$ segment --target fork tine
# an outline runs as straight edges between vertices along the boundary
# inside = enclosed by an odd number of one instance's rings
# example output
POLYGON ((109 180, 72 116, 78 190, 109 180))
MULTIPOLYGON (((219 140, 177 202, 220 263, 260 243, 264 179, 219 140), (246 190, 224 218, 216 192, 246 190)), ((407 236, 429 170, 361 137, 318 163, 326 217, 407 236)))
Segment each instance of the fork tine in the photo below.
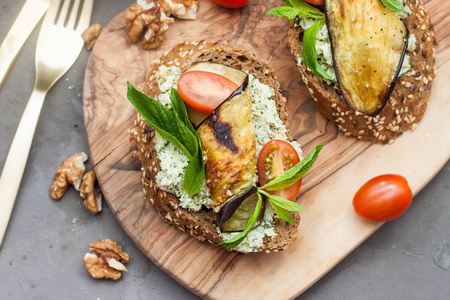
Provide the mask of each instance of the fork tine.
POLYGON ((69 8, 71 0, 64 0, 64 3, 62 8, 58 19, 56 23, 57 26, 63 26, 66 19, 66 18, 69 8))
POLYGON ((42 26, 48 26, 54 24, 61 2, 61 0, 53 0, 50 5, 49 8, 46 13, 42 26))
POLYGON ((73 29, 76 21, 79 9, 80 1, 81 0, 75 0, 73 5, 72 8, 70 15, 69 22, 68 20, 67 28, 72 29, 73 29))
POLYGON ((83 31, 89 27, 91 16, 93 4, 93 0, 84 0, 83 8, 82 9, 79 20, 76 30, 78 32, 81 34, 83 31))

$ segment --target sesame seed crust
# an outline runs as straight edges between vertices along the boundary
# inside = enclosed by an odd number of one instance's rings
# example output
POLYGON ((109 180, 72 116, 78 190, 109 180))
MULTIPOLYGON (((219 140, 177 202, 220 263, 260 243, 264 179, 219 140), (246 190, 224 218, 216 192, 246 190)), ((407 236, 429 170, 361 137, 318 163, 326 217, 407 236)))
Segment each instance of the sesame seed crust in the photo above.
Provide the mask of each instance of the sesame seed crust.
MULTIPOLYGON (((415 66, 404 75, 396 80, 394 90, 380 114, 374 117, 370 117, 355 111, 343 100, 337 87, 329 84, 324 80, 308 70, 305 63, 297 64, 302 77, 316 104, 317 110, 325 117, 334 123, 347 136, 354 136, 361 140, 369 141, 382 144, 393 144, 396 138, 407 130, 414 130, 425 113, 435 75, 434 70, 434 65, 436 54, 436 42, 432 25, 428 13, 420 0, 408 0, 407 4, 412 12, 411 16, 404 20, 410 34, 414 34, 417 40, 415 50, 406 52, 415 66), (340 112, 346 112, 342 116, 340 112)), ((291 51, 295 57, 302 57, 302 41, 303 31, 300 26, 294 27, 295 21, 291 21, 288 34, 291 51)))

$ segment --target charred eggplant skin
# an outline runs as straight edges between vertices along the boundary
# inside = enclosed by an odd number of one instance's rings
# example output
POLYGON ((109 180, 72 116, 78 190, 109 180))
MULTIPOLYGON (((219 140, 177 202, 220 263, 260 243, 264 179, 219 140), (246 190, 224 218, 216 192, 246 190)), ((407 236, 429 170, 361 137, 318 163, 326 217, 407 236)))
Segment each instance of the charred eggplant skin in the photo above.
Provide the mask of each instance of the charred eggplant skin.
POLYGON ((407 49, 409 32, 403 22, 398 18, 397 14, 390 11, 378 0, 324 0, 325 14, 330 39, 334 65, 337 81, 342 97, 351 108, 363 114, 370 116, 378 115, 386 104, 395 86, 407 49))
MULTIPOLYGON (((232 232, 243 231, 247 224, 248 220, 253 213, 256 205, 257 199, 257 187, 252 187, 244 193, 240 195, 233 198, 224 205, 221 209, 217 215, 217 221, 219 225, 222 232, 232 232)), ((261 210, 257 221, 254 226, 255 227, 259 226, 264 218, 265 207, 265 203, 266 197, 262 194, 262 199, 263 201, 261 210)))
POLYGON ((197 129, 205 157, 206 177, 212 200, 212 206, 216 211, 234 196, 244 193, 247 190, 253 185, 256 168, 256 146, 254 136, 251 101, 246 92, 246 88, 248 84, 248 76, 245 77, 244 83, 223 102, 199 125, 197 129))
MULTIPOLYGON (((233 67, 224 64, 211 62, 207 61, 197 61, 192 63, 188 70, 185 72, 194 71, 204 71, 214 73, 222 76, 236 83, 239 87, 229 96, 223 101, 225 101, 233 97, 237 94, 243 92, 246 88, 248 84, 248 75, 244 72, 233 67)), ((189 118, 193 124, 195 128, 198 128, 201 124, 208 116, 207 114, 204 114, 195 110, 188 105, 185 106, 187 110, 189 118)))
POLYGON ((249 83, 249 76, 247 75, 244 80, 242 84, 239 87, 239 88, 232 92, 233 93, 219 105, 212 113, 199 124, 196 128, 197 129, 205 122, 209 122, 211 118, 215 115, 221 106, 227 101, 228 101, 237 95, 240 94, 244 93, 249 83))

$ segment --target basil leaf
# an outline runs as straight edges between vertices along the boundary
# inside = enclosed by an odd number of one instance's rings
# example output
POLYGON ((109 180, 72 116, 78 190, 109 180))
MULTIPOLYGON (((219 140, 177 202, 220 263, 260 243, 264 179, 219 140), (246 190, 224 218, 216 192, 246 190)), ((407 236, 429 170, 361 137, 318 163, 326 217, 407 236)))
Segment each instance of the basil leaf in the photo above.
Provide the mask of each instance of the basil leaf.
MULTIPOLYGON (((201 146, 199 146, 196 153, 190 161, 188 165, 185 170, 184 180, 183 183, 185 191, 187 192, 190 197, 198 193, 201 188, 203 184, 203 180, 205 171, 203 159, 203 154, 201 146)), ((197 142, 200 143, 200 141, 197 142)))
MULTIPOLYGON (((132 85, 128 83, 127 99, 128 99, 142 115, 147 122, 166 139, 178 147, 189 159, 195 154, 196 148, 195 143, 189 142, 186 144, 187 137, 184 137, 180 131, 180 122, 174 122, 177 118, 173 111, 139 91, 132 85)), ((183 127, 181 131, 185 131, 183 127)))
POLYGON ((293 224, 295 224, 295 222, 290 213, 285 209, 273 204, 274 203, 270 202, 275 212, 283 221, 293 224))
POLYGON ((323 78, 332 82, 336 82, 320 65, 317 60, 317 54, 315 45, 316 43, 316 38, 318 31, 320 27, 323 22, 323 19, 315 23, 304 32, 303 39, 302 59, 310 70, 314 72, 317 75, 323 78))
POLYGON ((289 0, 291 1, 281 0, 288 6, 276 7, 268 11, 266 14, 276 16, 285 17, 289 20, 291 20, 298 16, 311 18, 318 19, 324 19, 325 17, 321 11, 305 2, 304 0, 289 0))
POLYGON ((191 122, 188 117, 185 104, 183 100, 176 89, 172 88, 171 89, 170 100, 175 113, 178 117, 191 131, 196 132, 191 122))
POLYGON ((272 195, 268 193, 260 188, 258 188, 258 192, 266 196, 269 200, 273 207, 275 205, 279 207, 288 211, 299 211, 304 210, 304 207, 303 207, 295 202, 294 201, 290 201, 282 197, 276 195, 272 195))
POLYGON ((258 198, 258 200, 255 209, 253 213, 248 220, 246 228, 238 235, 229 240, 223 242, 217 245, 224 247, 228 249, 234 248, 242 242, 242 241, 248 234, 255 224, 260 212, 262 204, 262 199, 261 195, 257 192, 258 198))
POLYGON ((278 177, 277 177, 262 187, 260 188, 265 190, 272 191, 283 189, 292 185, 300 179, 312 166, 317 159, 319 153, 323 146, 324 145, 320 144, 306 157, 293 167, 278 177))
POLYGON ((289 20, 291 20, 297 17, 300 13, 301 12, 300 9, 293 8, 293 7, 284 6, 282 7, 276 7, 270 10, 265 14, 270 15, 282 17, 286 17, 289 20))
POLYGON ((290 0, 280 0, 287 5, 287 6, 292 7, 292 3, 291 5, 290 0))
POLYGON ((292 7, 301 9, 309 14, 309 17, 315 18, 312 16, 317 16, 317 19, 321 19, 325 18, 325 14, 315 7, 307 3, 303 0, 290 0, 290 5, 291 3, 292 7))
POLYGON ((381 1, 386 8, 392 12, 398 12, 402 10, 403 8, 403 7, 399 0, 381 0, 381 1))

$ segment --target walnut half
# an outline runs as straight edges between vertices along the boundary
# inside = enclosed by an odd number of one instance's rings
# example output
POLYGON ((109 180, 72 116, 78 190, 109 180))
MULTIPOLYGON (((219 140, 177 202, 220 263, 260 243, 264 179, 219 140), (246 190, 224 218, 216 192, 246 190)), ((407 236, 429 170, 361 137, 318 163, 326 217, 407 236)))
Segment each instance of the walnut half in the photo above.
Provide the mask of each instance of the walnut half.
POLYGON ((147 50, 158 48, 164 40, 165 33, 168 29, 170 24, 174 23, 174 19, 168 17, 161 9, 160 5, 153 2, 148 4, 144 0, 143 7, 138 3, 131 5, 127 10, 125 14, 126 18, 126 28, 129 36, 132 42, 135 43, 143 36, 142 43, 143 48, 147 50))
POLYGON ((99 213, 102 209, 102 194, 96 190, 94 186, 96 178, 95 171, 88 171, 82 178, 82 183, 80 189, 80 196, 85 200, 83 204, 89 212, 94 213, 99 213))
POLYGON ((84 162, 88 160, 87 154, 83 152, 73 154, 71 157, 70 157, 63 161, 63 163, 57 170, 54 177, 54 181, 51 187, 51 197, 56 200, 60 199, 65 193, 67 189, 69 184, 72 184, 77 191, 79 191, 81 182, 81 178, 85 171, 85 167, 84 162))
POLYGON ((196 19, 197 15, 198 5, 199 4, 198 0, 155 0, 161 7, 165 14, 174 16, 180 19, 196 19))
POLYGON ((87 28, 82 34, 82 38, 85 43, 88 50, 91 50, 94 46, 103 29, 101 25, 97 23, 96 23, 87 28))
POLYGON ((118 280, 122 275, 122 271, 127 271, 123 263, 129 263, 129 256, 123 252, 118 244, 109 239, 101 241, 98 240, 92 243, 90 247, 91 251, 97 252, 100 256, 93 253, 86 253, 84 259, 85 267, 92 277, 97 278, 104 278, 118 280))

